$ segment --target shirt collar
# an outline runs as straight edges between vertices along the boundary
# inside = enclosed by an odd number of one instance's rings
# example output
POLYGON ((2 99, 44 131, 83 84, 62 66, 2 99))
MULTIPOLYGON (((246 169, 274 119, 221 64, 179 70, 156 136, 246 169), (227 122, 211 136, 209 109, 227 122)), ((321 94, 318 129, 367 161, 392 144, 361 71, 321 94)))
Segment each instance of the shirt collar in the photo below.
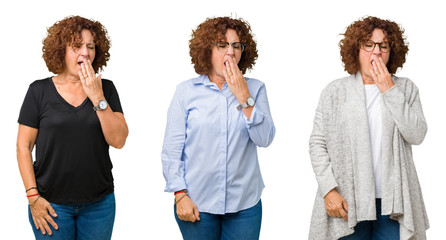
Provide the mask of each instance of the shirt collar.
POLYGON ((212 82, 210 81, 208 76, 206 75, 202 75, 198 76, 199 77, 193 79, 192 82, 195 85, 212 85, 212 82))

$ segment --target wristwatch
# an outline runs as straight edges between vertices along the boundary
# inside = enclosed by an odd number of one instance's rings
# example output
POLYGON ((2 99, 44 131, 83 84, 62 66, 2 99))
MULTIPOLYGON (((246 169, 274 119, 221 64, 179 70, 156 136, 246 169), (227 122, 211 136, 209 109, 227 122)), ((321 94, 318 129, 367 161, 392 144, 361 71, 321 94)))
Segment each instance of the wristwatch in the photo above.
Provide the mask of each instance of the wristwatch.
POLYGON ((239 110, 249 107, 254 106, 254 102, 255 103, 253 98, 250 96, 249 96, 246 101, 246 102, 241 104, 237 106, 237 110, 239 110))
POLYGON ((93 110, 96 111, 101 111, 106 109, 108 105, 107 101, 105 100, 100 100, 98 105, 97 106, 93 106, 93 110))

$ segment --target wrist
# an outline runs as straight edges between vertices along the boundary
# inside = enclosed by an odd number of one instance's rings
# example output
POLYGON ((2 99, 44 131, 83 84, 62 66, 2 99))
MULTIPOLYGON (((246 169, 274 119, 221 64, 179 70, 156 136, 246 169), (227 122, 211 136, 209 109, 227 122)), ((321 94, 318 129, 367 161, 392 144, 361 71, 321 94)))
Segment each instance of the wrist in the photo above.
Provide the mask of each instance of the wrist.
POLYGON ((93 106, 97 106, 99 104, 100 100, 105 100, 105 96, 103 94, 99 94, 101 95, 91 97, 90 99, 93 105, 93 106))
POLYGON ((36 199, 40 197, 40 196, 38 193, 37 195, 31 196, 28 197, 27 195, 27 197, 29 204, 30 204, 36 201, 36 199))
POLYGON ((246 103, 247 100, 250 96, 249 92, 247 93, 245 93, 236 99, 238 100, 240 104, 246 103))
POLYGON ((187 193, 187 189, 185 189, 178 191, 174 192, 174 196, 175 195, 182 193, 187 193))
POLYGON ((37 189, 32 189, 26 192, 27 197, 29 195, 38 194, 39 193, 37 189))

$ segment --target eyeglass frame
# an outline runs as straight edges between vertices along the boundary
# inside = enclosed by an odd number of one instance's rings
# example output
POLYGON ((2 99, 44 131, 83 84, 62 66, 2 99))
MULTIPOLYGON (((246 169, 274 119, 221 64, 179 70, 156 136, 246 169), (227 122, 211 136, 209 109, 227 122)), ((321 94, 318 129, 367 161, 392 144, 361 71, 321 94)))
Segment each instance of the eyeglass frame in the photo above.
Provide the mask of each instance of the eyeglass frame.
POLYGON ((373 52, 376 47, 377 44, 379 46, 379 50, 384 53, 389 53, 391 50, 391 43, 387 41, 378 42, 378 43, 371 40, 364 40, 366 41, 361 41, 360 44, 360 49, 361 47, 364 51, 369 52, 373 52), (372 49, 373 50, 367 51, 364 47, 364 43, 366 43, 367 42, 372 42, 374 45, 372 49), (384 43, 387 43, 389 46, 389 50, 386 52, 382 50, 381 45, 382 44, 384 43))
MULTIPOLYGON (((218 45, 222 43, 227 43, 225 44, 229 47, 229 44, 234 50, 234 44, 241 44, 241 46, 242 48, 240 53, 244 53, 242 52, 244 51, 246 47, 246 43, 238 42, 228 43, 230 42, 220 41, 222 42, 217 42, 213 44, 216 46, 217 46, 217 51, 219 48, 219 46, 218 45)), ((225 53, 227 52, 229 48, 228 47, 227 49, 224 53, 225 53)), ((221 52, 219 49, 219 53, 220 52, 222 53, 224 52, 221 52)))

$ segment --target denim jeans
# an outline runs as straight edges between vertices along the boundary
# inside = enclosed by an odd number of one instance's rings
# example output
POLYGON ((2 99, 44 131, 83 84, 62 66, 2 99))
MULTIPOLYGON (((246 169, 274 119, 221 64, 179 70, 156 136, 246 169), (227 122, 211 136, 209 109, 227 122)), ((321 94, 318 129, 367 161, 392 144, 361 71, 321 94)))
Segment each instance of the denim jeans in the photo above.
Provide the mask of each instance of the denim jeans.
POLYGON ((377 220, 369 221, 363 221, 358 223, 354 228, 355 232, 348 236, 339 239, 341 240, 400 240, 399 229, 399 224, 397 221, 390 219, 389 215, 381 215, 381 199, 376 199, 376 212, 377 220))
POLYGON ((115 215, 115 197, 113 193, 107 195, 102 199, 95 202, 80 204, 60 204, 50 203, 54 209, 58 216, 58 217, 53 218, 60 229, 56 230, 49 224, 53 234, 51 236, 46 233, 45 235, 35 227, 30 210, 29 211, 29 220, 35 236, 37 240, 43 239, 64 240, 107 240, 111 239, 115 215))
POLYGON ((235 213, 228 213, 223 215, 219 215, 200 212, 200 221, 190 222, 183 221, 178 218, 176 212, 176 205, 174 208, 174 212, 175 218, 178 224, 184 240, 232 240, 236 239, 251 240, 258 240, 260 233, 262 214, 262 205, 260 200, 255 206, 235 213))

